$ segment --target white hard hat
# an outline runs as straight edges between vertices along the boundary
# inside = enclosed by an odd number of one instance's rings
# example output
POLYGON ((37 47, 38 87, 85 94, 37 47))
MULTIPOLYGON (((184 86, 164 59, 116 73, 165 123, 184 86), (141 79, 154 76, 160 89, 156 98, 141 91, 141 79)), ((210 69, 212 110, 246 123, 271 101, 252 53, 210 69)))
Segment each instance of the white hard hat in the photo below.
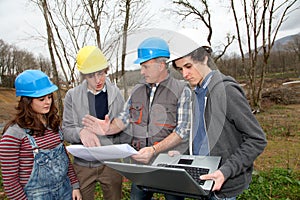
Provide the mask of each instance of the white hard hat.
POLYGON ((201 31, 194 29, 182 29, 177 32, 180 33, 176 35, 177 37, 172 39, 170 42, 170 46, 171 54, 170 59, 167 61, 169 62, 173 61, 186 55, 192 52, 202 46, 206 46, 210 47, 211 45, 208 43, 207 38, 201 31))

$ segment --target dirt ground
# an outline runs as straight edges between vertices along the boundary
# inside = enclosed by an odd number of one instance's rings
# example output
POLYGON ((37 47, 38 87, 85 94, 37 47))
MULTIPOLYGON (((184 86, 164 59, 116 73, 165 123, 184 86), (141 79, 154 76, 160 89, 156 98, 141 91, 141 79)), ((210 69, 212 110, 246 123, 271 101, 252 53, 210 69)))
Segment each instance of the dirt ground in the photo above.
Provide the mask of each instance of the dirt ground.
POLYGON ((7 122, 15 112, 15 107, 17 104, 18 98, 15 97, 15 90, 13 89, 1 88, 0 86, 0 126, 7 122))
POLYGON ((265 150, 258 158, 255 162, 255 168, 258 170, 262 170, 266 171, 275 168, 282 168, 300 171, 300 108, 300 104, 280 105, 273 105, 271 106, 263 112, 255 115, 257 118, 267 135, 268 144, 265 150))
MULTIPOLYGON (((276 167, 293 169, 294 170, 300 170, 300 114, 300 104, 282 105, 275 105, 275 109, 273 104, 268 103, 263 106, 265 107, 264 111, 256 115, 258 120, 267 134, 268 144, 264 152, 259 157, 255 162, 255 170, 268 170, 276 167)), ((0 88, 0 129, 11 117, 15 111, 15 107, 18 100, 15 96, 15 90, 13 89, 0 88)))

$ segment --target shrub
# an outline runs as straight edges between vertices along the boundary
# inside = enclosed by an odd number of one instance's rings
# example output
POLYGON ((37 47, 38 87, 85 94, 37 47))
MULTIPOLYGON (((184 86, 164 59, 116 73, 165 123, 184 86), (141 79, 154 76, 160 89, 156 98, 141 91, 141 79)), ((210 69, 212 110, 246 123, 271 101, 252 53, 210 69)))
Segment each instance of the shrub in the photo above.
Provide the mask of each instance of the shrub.
POLYGON ((238 197, 238 200, 250 199, 253 200, 258 199, 256 200, 269 199, 278 199, 287 200, 300 199, 300 172, 296 172, 288 169, 276 168, 265 172, 254 172, 252 182, 248 190, 244 191, 244 193, 238 197))

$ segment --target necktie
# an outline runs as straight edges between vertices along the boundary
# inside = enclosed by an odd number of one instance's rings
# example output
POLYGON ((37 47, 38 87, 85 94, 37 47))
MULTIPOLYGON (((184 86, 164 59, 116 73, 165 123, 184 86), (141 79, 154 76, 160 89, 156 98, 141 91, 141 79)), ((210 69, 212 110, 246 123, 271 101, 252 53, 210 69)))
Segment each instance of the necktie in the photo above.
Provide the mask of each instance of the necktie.
POLYGON ((149 110, 150 110, 154 96, 156 89, 156 85, 154 84, 152 84, 151 91, 150 90, 149 104, 149 110))

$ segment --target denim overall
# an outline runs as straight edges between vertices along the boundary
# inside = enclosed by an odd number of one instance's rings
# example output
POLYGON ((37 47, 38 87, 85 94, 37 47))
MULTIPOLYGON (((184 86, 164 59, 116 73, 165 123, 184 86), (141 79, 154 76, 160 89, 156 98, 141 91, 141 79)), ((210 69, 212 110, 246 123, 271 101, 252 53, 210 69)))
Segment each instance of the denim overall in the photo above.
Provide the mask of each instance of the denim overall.
MULTIPOLYGON (((33 137, 28 134, 28 130, 25 130, 28 139, 32 147, 33 147, 34 161, 32 172, 30 177, 27 183, 24 188, 25 193, 28 200, 72 200, 72 189, 70 181, 67 175, 68 172, 69 160, 62 142, 59 145, 52 149, 47 150, 39 149, 33 137)), ((59 130, 61 142, 63 141, 63 135, 59 130)))

